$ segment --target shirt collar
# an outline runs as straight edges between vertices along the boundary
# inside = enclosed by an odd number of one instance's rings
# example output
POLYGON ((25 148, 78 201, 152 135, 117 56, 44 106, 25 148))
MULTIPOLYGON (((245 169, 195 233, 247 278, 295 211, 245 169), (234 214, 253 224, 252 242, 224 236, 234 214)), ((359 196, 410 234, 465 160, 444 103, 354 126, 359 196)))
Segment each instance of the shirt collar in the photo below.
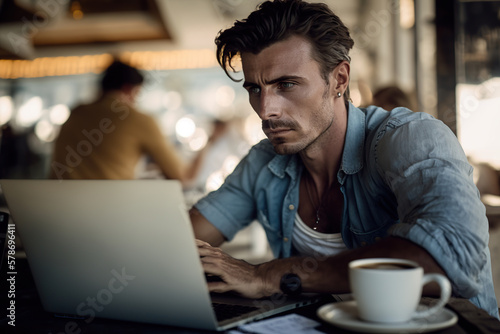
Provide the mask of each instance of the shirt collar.
POLYGON ((347 125, 347 129, 341 166, 340 170, 347 174, 354 174, 360 171, 363 166, 363 156, 365 139, 366 121, 366 116, 364 112, 350 103, 349 104, 348 118, 347 125))
POLYGON ((303 165, 299 161, 300 159, 298 154, 294 154, 292 155, 277 155, 269 162, 268 167, 275 175, 281 178, 285 177, 285 173, 288 173, 294 180, 301 170, 300 166, 303 165))

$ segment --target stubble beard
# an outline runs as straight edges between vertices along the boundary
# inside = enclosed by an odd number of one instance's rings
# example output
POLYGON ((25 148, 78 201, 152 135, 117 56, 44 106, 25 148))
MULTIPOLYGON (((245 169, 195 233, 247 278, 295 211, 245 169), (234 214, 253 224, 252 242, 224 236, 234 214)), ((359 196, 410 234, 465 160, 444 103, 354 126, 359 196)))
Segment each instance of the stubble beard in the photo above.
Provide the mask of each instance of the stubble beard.
MULTIPOLYGON (((287 143, 285 139, 275 139, 272 143, 274 147, 276 153, 280 155, 287 155, 296 154, 309 149, 316 143, 319 142, 326 132, 330 129, 334 122, 335 118, 335 113, 331 109, 332 115, 331 121, 328 124, 320 133, 320 134, 310 140, 306 140, 293 143, 287 143)), ((334 108, 331 106, 329 106, 327 95, 327 89, 325 89, 322 100, 322 104, 315 114, 325 114, 328 108, 334 108)), ((313 123, 317 126, 320 126, 325 123, 320 119, 313 123)), ((263 127, 264 129, 264 122, 263 127)))

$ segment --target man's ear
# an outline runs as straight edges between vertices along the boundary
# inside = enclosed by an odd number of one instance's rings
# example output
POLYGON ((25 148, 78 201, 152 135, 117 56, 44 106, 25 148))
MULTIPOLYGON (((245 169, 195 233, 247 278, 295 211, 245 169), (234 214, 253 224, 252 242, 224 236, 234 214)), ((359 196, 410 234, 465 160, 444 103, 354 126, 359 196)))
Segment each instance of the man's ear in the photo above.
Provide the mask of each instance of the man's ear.
POLYGON ((334 88, 336 92, 341 92, 342 95, 347 89, 349 83, 350 73, 350 66, 349 62, 345 61, 342 61, 342 62, 338 64, 332 72, 333 78, 334 80, 332 81, 334 88))

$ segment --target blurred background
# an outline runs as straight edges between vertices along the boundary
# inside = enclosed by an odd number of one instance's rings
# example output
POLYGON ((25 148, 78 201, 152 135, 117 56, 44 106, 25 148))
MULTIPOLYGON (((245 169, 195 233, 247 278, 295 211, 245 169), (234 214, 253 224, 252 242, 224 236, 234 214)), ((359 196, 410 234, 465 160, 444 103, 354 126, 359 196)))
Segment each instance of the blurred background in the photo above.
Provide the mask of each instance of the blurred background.
MULTIPOLYGON (((248 147, 261 139, 260 123, 248 104, 246 93, 240 84, 230 81, 216 63, 213 41, 218 31, 247 16, 261 0, 0 0, 0 125, 2 129, 2 142, 0 178, 45 178, 48 173, 52 144, 74 105, 92 101, 98 92, 95 84, 101 72, 115 57, 144 71, 147 79, 138 102, 139 109, 155 117, 168 139, 175 143, 180 153, 188 160, 203 147, 215 120, 229 121, 242 143, 232 151, 226 169, 231 168, 248 147)), ((500 132, 496 128, 500 123, 498 104, 500 97, 500 1, 420 0, 326 0, 327 4, 338 14, 350 29, 355 42, 352 58, 351 90, 353 103, 358 106, 371 104, 374 93, 387 86, 397 86, 407 95, 411 109, 429 113, 442 120, 457 134, 467 154, 477 163, 488 163, 500 169, 500 132)), ((214 179, 209 189, 218 187, 214 179)), ((138 177, 144 176, 138 166, 138 177)))
MULTIPOLYGON (((224 140, 214 145, 192 189, 185 189, 188 205, 208 191, 217 189, 251 145, 263 138, 258 117, 252 112, 242 85, 229 80, 216 63, 214 39, 219 30, 229 27, 237 19, 245 18, 262 1, 256 0, 0 0, 0 178, 47 178, 54 139, 73 107, 96 99, 98 77, 115 57, 144 71, 147 80, 140 94, 138 108, 156 119, 168 141, 173 142, 182 158, 189 162, 205 145, 217 120, 228 124, 224 140)), ((350 29, 355 45, 352 51, 351 94, 355 106, 364 106, 372 103, 377 92, 384 87, 398 87, 406 96, 406 103, 415 111, 428 113, 443 121, 457 136, 476 171, 475 177, 488 210, 492 234, 491 248, 495 263, 500 261, 499 211, 500 199, 500 63, 500 1, 446 0, 324 0, 338 15, 350 29)), ((266 256, 267 247, 259 229, 246 233, 257 257, 266 256)), ((157 178, 146 157, 137 168, 137 178, 157 178)), ((495 264, 496 277, 500 277, 500 265, 495 264)))

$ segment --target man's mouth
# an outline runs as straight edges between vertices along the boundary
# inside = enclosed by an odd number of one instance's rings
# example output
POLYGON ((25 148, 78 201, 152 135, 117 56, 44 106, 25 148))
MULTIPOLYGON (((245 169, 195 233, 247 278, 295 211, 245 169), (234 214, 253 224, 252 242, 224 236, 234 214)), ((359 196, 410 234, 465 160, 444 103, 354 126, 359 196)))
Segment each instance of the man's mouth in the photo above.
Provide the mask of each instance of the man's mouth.
POLYGON ((278 128, 276 129, 266 129, 263 131, 267 134, 277 134, 284 133, 292 130, 288 128, 278 128))
POLYGON ((262 122, 262 128, 265 133, 278 133, 292 130, 296 127, 294 123, 290 121, 280 120, 265 120, 263 121, 262 122))

